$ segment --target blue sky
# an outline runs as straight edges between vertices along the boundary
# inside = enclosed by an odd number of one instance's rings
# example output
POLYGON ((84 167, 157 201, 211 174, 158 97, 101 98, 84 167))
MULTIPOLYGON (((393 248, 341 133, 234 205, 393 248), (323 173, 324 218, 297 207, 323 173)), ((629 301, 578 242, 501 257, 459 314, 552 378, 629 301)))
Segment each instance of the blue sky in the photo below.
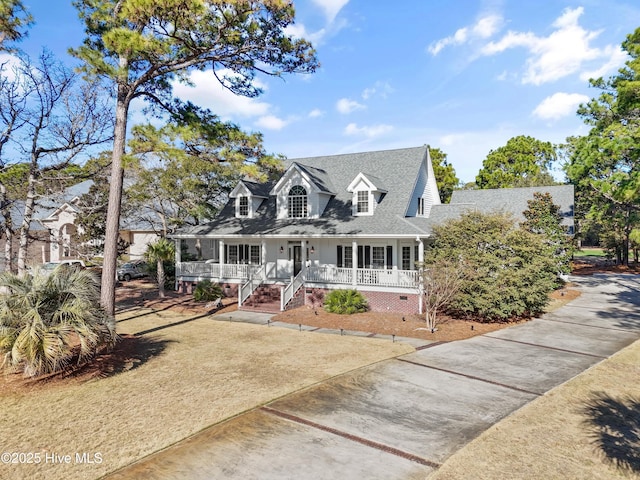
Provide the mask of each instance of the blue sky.
MULTIPOLYGON (((429 145, 443 149, 462 181, 473 181, 489 151, 504 145, 513 136, 526 135, 559 144, 568 136, 586 134, 587 128, 575 112, 579 104, 600 94, 588 85, 588 78, 613 75, 626 61, 619 44, 640 25, 640 4, 635 1, 493 0, 489 1, 403 0, 392 2, 377 0, 295 0, 297 20, 290 33, 312 40, 322 67, 314 74, 289 76, 283 79, 259 77, 257 81, 265 93, 256 99, 236 97, 219 87, 210 72, 195 72, 192 77, 196 87, 174 86, 174 93, 240 125, 244 130, 263 132, 266 150, 292 158, 429 145)), ((81 44, 84 30, 69 0, 23 0, 37 21, 20 47, 34 56, 45 46, 72 65, 67 49, 81 44)), ((144 121, 141 112, 132 113, 133 123, 144 121)))

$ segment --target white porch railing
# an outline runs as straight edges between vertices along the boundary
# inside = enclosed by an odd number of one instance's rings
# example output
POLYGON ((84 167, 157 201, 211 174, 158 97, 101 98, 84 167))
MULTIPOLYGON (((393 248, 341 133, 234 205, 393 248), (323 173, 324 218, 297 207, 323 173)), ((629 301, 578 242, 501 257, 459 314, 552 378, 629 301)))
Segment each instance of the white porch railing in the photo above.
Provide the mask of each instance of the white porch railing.
MULTIPOLYGON (((367 286, 381 286, 405 288, 416 288, 419 283, 419 271, 414 270, 376 269, 356 269, 356 285, 367 286)), ((338 284, 353 285, 353 269, 349 268, 341 268, 330 266, 312 266, 307 268, 306 278, 307 282, 316 283, 338 284)))
POLYGON ((357 285, 374 286, 401 287, 406 288, 416 288, 419 283, 419 271, 413 270, 391 270, 375 269, 357 269, 357 285))
POLYGON ((342 268, 330 266, 309 266, 306 271, 306 278, 307 282, 318 283, 329 283, 352 284, 353 274, 353 269, 349 268, 342 268))
POLYGON ((281 311, 284 311, 287 304, 294 296, 300 288, 304 285, 305 281, 304 271, 301 271, 286 287, 282 287, 281 292, 281 311))
POLYGON ((258 270, 251 274, 249 280, 239 288, 238 293, 238 306, 242 306, 244 302, 260 285, 265 279, 265 273, 266 269, 263 264, 258 270))
MULTIPOLYGON (((218 278, 248 280, 253 279, 258 280, 257 274, 261 276, 260 282, 274 277, 275 271, 274 265, 270 264, 270 272, 266 271, 267 265, 245 265, 198 262, 183 262, 176 265, 176 273, 178 277, 191 277, 210 278, 214 280, 218 278)), ((381 286, 401 288, 417 288, 420 282, 419 271, 415 270, 380 269, 355 269, 355 285, 364 286, 381 286)), ((350 285, 354 285, 354 268, 341 268, 333 266, 308 266, 305 271, 304 280, 310 283, 350 285)), ((249 289, 246 281, 240 290, 249 289)), ((246 300, 248 296, 241 300, 246 300)))
POLYGON ((181 262, 176 265, 176 276, 190 276, 210 278, 249 279, 254 273, 263 267, 259 265, 235 264, 226 264, 199 262, 181 262))

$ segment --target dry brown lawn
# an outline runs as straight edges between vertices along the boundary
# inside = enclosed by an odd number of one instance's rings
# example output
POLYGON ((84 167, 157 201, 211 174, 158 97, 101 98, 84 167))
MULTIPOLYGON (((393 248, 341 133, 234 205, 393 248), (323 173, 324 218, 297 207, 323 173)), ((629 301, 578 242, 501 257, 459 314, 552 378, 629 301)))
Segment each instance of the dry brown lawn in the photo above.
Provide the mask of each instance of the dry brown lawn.
POLYGON ((79 372, 66 378, 26 384, 14 375, 1 377, 0 399, 2 452, 21 452, 29 455, 15 460, 41 462, 21 465, 0 463, 0 479, 89 479, 96 478, 172 444, 209 426, 289 393, 356 368, 412 351, 411 347, 390 341, 302 332, 286 329, 216 321, 207 316, 179 313, 172 310, 128 309, 119 316, 119 331, 124 337, 117 362, 105 360, 100 375, 79 372), (90 458, 101 463, 76 463, 75 453, 88 453, 90 458), (70 463, 52 463, 55 454, 57 462, 66 462, 65 455, 70 455, 70 463))
POLYGON ((640 340, 627 348, 532 402, 492 427, 447 460, 443 466, 428 478, 434 480, 572 479, 604 480, 640 478, 640 364, 640 340))

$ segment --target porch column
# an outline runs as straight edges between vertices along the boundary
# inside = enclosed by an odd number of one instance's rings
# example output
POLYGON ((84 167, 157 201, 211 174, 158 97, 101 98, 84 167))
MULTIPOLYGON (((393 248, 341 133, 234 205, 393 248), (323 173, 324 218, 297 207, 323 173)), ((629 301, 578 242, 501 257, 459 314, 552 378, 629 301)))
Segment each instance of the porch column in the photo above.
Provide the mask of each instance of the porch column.
POLYGON ((225 243, 223 239, 219 239, 219 275, 218 282, 220 283, 222 282, 224 261, 225 263, 224 247, 225 243))
POLYGON ((423 280, 424 270, 423 264, 424 262, 424 244, 422 240, 418 236, 416 239, 418 243, 418 251, 419 273, 419 283, 418 287, 419 291, 419 314, 423 314, 424 286, 423 280))
POLYGON ((178 278, 179 278, 181 271, 181 247, 182 239, 174 239, 175 251, 176 274, 174 288, 176 291, 180 291, 178 278))
POLYGON ((352 241, 352 258, 353 262, 352 267, 352 284, 355 289, 357 286, 357 279, 358 257, 358 245, 356 240, 352 241))
POLYGON ((307 241, 303 239, 302 241, 301 239, 301 272, 303 272, 303 277, 307 276, 306 275, 307 252, 307 241))
POLYGON ((266 241, 263 239, 261 242, 261 259, 260 261, 262 266, 265 266, 266 269, 267 258, 266 241))

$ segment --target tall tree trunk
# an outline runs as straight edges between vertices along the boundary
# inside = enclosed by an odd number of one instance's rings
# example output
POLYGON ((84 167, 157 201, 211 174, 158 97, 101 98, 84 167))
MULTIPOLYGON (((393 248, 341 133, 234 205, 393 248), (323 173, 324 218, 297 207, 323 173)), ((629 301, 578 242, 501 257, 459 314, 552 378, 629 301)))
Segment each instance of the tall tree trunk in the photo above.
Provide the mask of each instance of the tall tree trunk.
POLYGON ((624 230, 623 247, 622 245, 623 251, 623 265, 628 266, 629 264, 630 235, 631 234, 632 226, 630 222, 631 217, 631 213, 629 209, 627 209, 626 214, 626 220, 624 230))
POLYGON ((19 233, 18 266, 18 275, 23 275, 26 271, 27 264, 26 266, 30 228, 30 224, 32 219, 35 206, 35 173, 32 171, 29 176, 27 189, 27 193, 22 222, 19 233))
POLYGON ((13 260, 13 237, 14 239, 13 225, 10 216, 8 217, 5 216, 5 236, 4 257, 5 271, 15 273, 15 266, 13 260))
POLYGON ((163 260, 159 259, 157 261, 157 274, 158 278, 159 298, 165 298, 165 281, 166 277, 164 269, 164 265, 163 260))
POLYGON ((103 264, 101 283, 101 305, 110 316, 115 314, 115 287, 116 283, 119 230, 119 225, 124 171, 122 162, 125 148, 128 110, 130 101, 128 90, 125 86, 119 84, 118 89, 116 108, 116 120, 115 124, 110 183, 106 223, 103 264))
POLYGON ((9 207, 9 203, 7 200, 6 186, 0 182, 0 214, 4 220, 4 234, 5 238, 4 253, 4 269, 8 272, 14 272, 14 268, 12 255, 13 239, 13 224, 11 214, 11 210, 9 207))

